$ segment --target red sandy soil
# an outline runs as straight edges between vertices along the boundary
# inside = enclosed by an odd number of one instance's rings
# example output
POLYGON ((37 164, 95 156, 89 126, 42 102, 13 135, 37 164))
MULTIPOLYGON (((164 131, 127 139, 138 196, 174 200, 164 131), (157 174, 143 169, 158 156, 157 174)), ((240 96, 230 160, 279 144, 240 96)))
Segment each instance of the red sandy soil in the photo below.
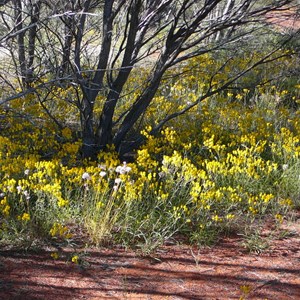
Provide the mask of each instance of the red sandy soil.
POLYGON ((16 251, 4 249, 0 251, 0 299, 47 299, 51 300, 80 299, 151 299, 155 300, 170 299, 240 299, 244 295, 244 299, 265 299, 272 300, 291 299, 295 300, 300 299, 300 213, 297 220, 290 223, 286 222, 273 238, 268 249, 260 254, 248 253, 242 245, 240 236, 223 238, 217 245, 211 248, 182 245, 165 245, 151 255, 147 256, 140 255, 135 252, 116 247, 110 249, 100 248, 77 249, 77 253, 82 251, 82 263, 77 265, 66 258, 71 256, 74 249, 64 248, 59 259, 55 260, 50 257, 53 249, 47 248, 37 251, 16 251), (242 293, 243 286, 250 290, 246 296, 242 293))
POLYGON ((271 12, 267 14, 267 19, 266 17, 267 22, 272 24, 280 31, 286 32, 287 31, 294 31, 294 32, 300 29, 300 13, 298 12, 297 11, 295 5, 294 7, 276 11, 271 12))

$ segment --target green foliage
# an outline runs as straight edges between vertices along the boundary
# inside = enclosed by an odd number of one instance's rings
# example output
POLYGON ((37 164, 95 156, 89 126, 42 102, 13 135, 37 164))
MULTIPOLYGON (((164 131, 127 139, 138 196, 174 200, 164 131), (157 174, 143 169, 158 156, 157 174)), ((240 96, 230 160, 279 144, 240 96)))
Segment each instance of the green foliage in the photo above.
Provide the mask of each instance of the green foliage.
POLYGON ((256 230, 248 232, 246 230, 246 232, 243 237, 244 237, 244 242, 243 240, 242 244, 249 252, 253 252, 254 253, 259 254, 264 251, 269 247, 269 244, 267 238, 261 236, 260 232, 256 230))

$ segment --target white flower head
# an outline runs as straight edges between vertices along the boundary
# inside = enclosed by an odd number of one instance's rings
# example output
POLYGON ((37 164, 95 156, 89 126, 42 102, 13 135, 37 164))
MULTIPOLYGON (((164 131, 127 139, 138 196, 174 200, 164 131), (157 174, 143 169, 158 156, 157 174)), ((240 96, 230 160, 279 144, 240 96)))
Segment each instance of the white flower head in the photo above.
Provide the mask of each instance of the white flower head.
POLYGON ((123 172, 122 166, 117 166, 115 171, 118 173, 123 174, 122 172, 123 172))
POLYGON ((19 194, 22 190, 22 188, 19 184, 16 188, 19 194))
POLYGON ((130 167, 126 166, 125 171, 127 173, 128 173, 133 169, 130 167))
POLYGON ((84 172, 82 176, 82 179, 85 180, 90 180, 91 178, 90 174, 86 172, 84 172))
POLYGON ((105 177, 107 173, 104 171, 102 171, 98 174, 102 177, 105 177))
POLYGON ((288 164, 283 164, 282 167, 283 171, 287 170, 289 166, 288 164))
POLYGON ((132 168, 126 165, 128 164, 125 162, 123 162, 123 166, 117 166, 117 167, 115 171, 120 174, 125 174, 131 171, 132 168))
POLYGON ((83 185, 86 191, 89 191, 89 187, 87 183, 83 183, 85 184, 83 185))
POLYGON ((26 189, 23 193, 23 194, 28 201, 30 199, 30 195, 28 191, 26 189))
POLYGON ((114 185, 113 188, 114 191, 116 192, 118 189, 118 185, 114 185))
POLYGON ((117 178, 116 177, 115 182, 118 186, 122 181, 122 179, 120 178, 117 178))
POLYGON ((27 169, 24 171, 24 175, 28 176, 30 171, 31 170, 27 169))

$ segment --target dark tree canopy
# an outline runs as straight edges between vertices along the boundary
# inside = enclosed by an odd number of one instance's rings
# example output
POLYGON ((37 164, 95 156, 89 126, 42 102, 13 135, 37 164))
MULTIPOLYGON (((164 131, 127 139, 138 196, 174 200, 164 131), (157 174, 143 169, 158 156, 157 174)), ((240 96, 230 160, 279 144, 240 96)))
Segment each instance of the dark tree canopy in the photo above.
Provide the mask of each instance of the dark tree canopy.
MULTIPOLYGON (((82 151, 84 157, 92 157, 109 144, 113 144, 119 153, 123 154, 137 147, 143 141, 143 137, 137 133, 132 135, 132 129, 140 122, 156 94, 164 77, 169 70, 192 58, 223 50, 254 34, 258 27, 263 27, 263 16, 270 10, 279 9, 285 5, 296 5, 296 1, 288 0, 267 1, 231 0, 109 0, 102 1, 82 0, 65 1, 57 0, 50 1, 33 0, 1 1, 2 36, 0 39, 1 47, 7 49, 11 55, 15 70, 24 94, 36 90, 50 88, 50 84, 65 86, 71 85, 81 88, 77 99, 72 99, 72 105, 76 105, 80 113, 82 138, 83 142, 82 151), (149 62, 149 71, 138 94, 133 96, 130 106, 116 116, 116 109, 123 96, 132 71, 149 62), (99 114, 95 109, 100 95, 104 101, 99 114), (40 84, 40 79, 46 76, 50 78, 49 82, 40 84)), ((250 70, 267 59, 268 55, 250 64, 227 80, 216 85, 211 84, 198 98, 177 111, 165 116, 154 125, 151 133, 155 134, 169 121, 187 112, 203 100, 227 87, 250 70)))

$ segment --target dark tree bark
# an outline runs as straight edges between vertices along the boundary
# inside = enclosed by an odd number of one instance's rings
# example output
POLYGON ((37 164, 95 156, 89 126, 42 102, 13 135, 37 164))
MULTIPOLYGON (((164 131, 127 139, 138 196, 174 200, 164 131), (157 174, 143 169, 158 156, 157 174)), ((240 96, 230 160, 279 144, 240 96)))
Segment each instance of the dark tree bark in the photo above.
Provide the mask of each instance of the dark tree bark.
POLYGON ((24 86, 28 87, 26 82, 27 76, 26 60, 25 49, 25 31, 23 31, 23 10, 22 1, 20 0, 14 0, 14 4, 15 24, 15 28, 18 33, 17 38, 18 52, 18 56, 20 67, 20 74, 22 82, 24 86))
MULTIPOLYGON (((17 43, 18 56, 16 65, 24 87, 29 88, 31 83, 35 78, 33 74, 38 66, 46 71, 39 75, 50 74, 54 85, 63 82, 68 86, 79 87, 81 91, 74 100, 68 100, 76 104, 80 114, 82 141, 82 157, 96 158, 98 152, 111 143, 121 155, 133 150, 143 142, 143 137, 139 134, 141 121, 152 102, 168 70, 192 58, 221 50, 254 33, 255 29, 250 24, 262 24, 261 20, 268 11, 281 8, 285 5, 300 5, 292 0, 271 0, 266 2, 258 0, 151 0, 97 0, 67 1, 58 0, 48 1, 43 0, 37 1, 14 0, 10 1, 0 1, 0 5, 9 8, 14 14, 13 31, 8 24, 8 35, 0 41, 8 42, 15 39, 17 43), (127 84, 134 69, 143 67, 149 59, 151 70, 138 89, 139 93, 127 90, 127 84), (126 93, 133 95, 129 106, 122 111, 118 111, 126 93), (92 25, 95 37, 87 37, 92 25), (49 62, 51 68, 44 68, 44 60, 49 62), (96 112, 95 107, 100 107, 100 113, 96 112), (131 132, 136 133, 130 137, 131 132), (92 49, 94 54, 89 54, 92 49)), ((217 88, 210 86, 196 100, 179 111, 171 113, 157 120, 153 127, 152 134, 156 134, 169 121, 187 112, 196 105, 216 92, 220 92, 257 65, 258 61, 252 61, 246 69, 234 74, 225 82, 219 83, 217 88)), ((264 58, 258 63, 265 63, 264 58)))
POLYGON ((31 85, 29 84, 33 81, 34 63, 36 45, 37 31, 39 19, 40 19, 41 1, 38 1, 34 2, 30 1, 30 12, 29 10, 30 17, 30 21, 28 33, 28 60, 26 68, 26 85, 31 85))

